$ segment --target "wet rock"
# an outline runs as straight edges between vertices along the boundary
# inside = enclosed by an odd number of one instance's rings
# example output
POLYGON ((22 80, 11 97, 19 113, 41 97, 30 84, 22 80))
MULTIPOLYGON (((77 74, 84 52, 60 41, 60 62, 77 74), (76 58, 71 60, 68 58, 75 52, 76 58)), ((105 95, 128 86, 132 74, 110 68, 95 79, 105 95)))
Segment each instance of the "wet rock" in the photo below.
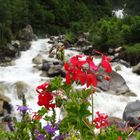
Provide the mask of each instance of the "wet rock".
POLYGON ((115 117, 110 117, 109 116, 108 121, 110 124, 111 125, 116 125, 117 128, 125 128, 125 123, 121 118, 115 117))
POLYGON ((134 71, 132 72, 137 74, 140 75, 140 63, 137 64, 137 65, 133 67, 132 71, 134 71))
POLYGON ((133 127, 140 123, 140 118, 139 120, 140 116, 140 100, 135 100, 137 101, 130 102, 127 104, 124 110, 123 115, 123 119, 127 122, 128 122, 129 125, 133 127))
POLYGON ((27 25, 26 27, 19 32, 18 39, 21 40, 30 41, 38 39, 37 38, 37 37, 34 33, 31 25, 27 25))
POLYGON ((20 43, 20 49, 19 47, 20 51, 25 51, 29 49, 31 45, 31 43, 23 40, 21 40, 20 43))
POLYGON ((65 73, 63 69, 63 62, 59 61, 43 61, 42 69, 43 71, 41 74, 41 76, 44 76, 42 77, 46 76, 51 77, 60 76, 65 77, 65 73))
POLYGON ((11 114, 12 109, 12 105, 10 103, 10 98, 4 95, 4 91, 1 90, 0 95, 0 116, 4 116, 8 114, 11 114))
POLYGON ((52 64, 53 66, 53 63, 48 61, 43 61, 42 70, 44 71, 48 71, 51 66, 52 64))
POLYGON ((22 81, 18 81, 20 82, 17 82, 14 84, 15 92, 17 95, 18 99, 22 99, 23 95, 25 95, 27 93, 28 89, 28 85, 22 81))
POLYGON ((42 64, 44 59, 44 57, 40 54, 37 55, 37 56, 32 59, 32 61, 33 63, 39 65, 37 64, 42 64))
POLYGON ((55 67, 51 67, 48 71, 47 73, 48 77, 53 77, 58 76, 65 77, 65 72, 61 69, 55 67))
POLYGON ((33 68, 40 70, 42 70, 43 65, 41 64, 33 66, 33 68))
POLYGON ((85 47, 81 47, 81 51, 86 55, 90 55, 89 54, 91 55, 93 51, 93 46, 91 45, 89 45, 85 47))
POLYGON ((108 51, 109 54, 113 54, 114 53, 114 49, 113 48, 109 48, 108 51))
POLYGON ((80 37, 76 43, 75 45, 78 46, 87 46, 92 44, 84 37, 80 37))
POLYGON ((127 67, 130 67, 130 63, 125 61, 121 59, 120 58, 119 63, 127 67))
POLYGON ((121 47, 119 47, 113 50, 116 52, 119 52, 123 50, 123 47, 119 46, 121 47))
POLYGON ((21 47, 20 46, 20 41, 18 40, 12 40, 11 43, 11 45, 17 48, 21 47))
POLYGON ((107 91, 107 93, 108 93, 116 95, 120 95, 133 96, 137 96, 129 90, 129 88, 126 83, 124 79, 121 75, 114 71, 112 71, 112 73, 110 75, 110 81, 103 80, 105 79, 99 81, 97 86, 99 86, 97 87, 103 90, 103 91, 107 91))
POLYGON ((121 67, 122 66, 118 65, 117 66, 116 65, 114 69, 116 70, 114 71, 121 71, 121 67))
POLYGON ((42 71, 40 75, 42 77, 47 77, 48 76, 46 71, 42 71))
MULTIPOLYGON (((19 50, 17 47, 13 46, 12 46, 9 42, 3 51, 5 52, 3 52, 3 56, 8 57, 11 59, 11 58, 15 58, 19 56, 20 55, 19 50)), ((5 59, 6 61, 6 58, 5 59)))

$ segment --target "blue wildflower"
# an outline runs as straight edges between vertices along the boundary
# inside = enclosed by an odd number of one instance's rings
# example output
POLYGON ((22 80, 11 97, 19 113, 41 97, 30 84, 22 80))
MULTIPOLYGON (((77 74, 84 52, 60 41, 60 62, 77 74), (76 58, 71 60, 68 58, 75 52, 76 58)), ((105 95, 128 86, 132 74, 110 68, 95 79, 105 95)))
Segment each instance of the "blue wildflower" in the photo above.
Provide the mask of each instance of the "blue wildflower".
POLYGON ((48 124, 45 126, 44 125, 44 129, 50 134, 54 134, 56 130, 55 128, 48 124))
POLYGON ((39 130, 36 129, 34 133, 35 135, 35 140, 45 140, 45 135, 40 133, 39 130))
POLYGON ((31 110, 32 109, 27 106, 23 106, 17 105, 18 108, 16 109, 21 112, 26 112, 31 110))

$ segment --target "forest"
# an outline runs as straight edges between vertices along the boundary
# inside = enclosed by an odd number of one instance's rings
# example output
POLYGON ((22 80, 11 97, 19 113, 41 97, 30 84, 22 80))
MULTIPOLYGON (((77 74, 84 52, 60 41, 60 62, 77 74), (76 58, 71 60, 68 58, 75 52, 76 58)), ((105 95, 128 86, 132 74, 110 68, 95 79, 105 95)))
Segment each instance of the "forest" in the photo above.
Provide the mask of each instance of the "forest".
POLYGON ((77 36, 84 32, 90 33, 89 39, 93 44, 95 46, 102 51, 106 51, 111 47, 115 48, 121 45, 125 45, 129 53, 136 53, 134 52, 140 53, 139 45, 140 39, 140 1, 138 0, 128 1, 130 0, 68 0, 23 0, 0 0, 0 49, 4 48, 9 41, 18 39, 18 35, 20 30, 29 24, 33 27, 34 32, 40 37, 46 34, 53 35, 66 34, 70 41, 75 41, 77 36), (116 18, 112 10, 124 9, 123 10, 124 18, 116 18))

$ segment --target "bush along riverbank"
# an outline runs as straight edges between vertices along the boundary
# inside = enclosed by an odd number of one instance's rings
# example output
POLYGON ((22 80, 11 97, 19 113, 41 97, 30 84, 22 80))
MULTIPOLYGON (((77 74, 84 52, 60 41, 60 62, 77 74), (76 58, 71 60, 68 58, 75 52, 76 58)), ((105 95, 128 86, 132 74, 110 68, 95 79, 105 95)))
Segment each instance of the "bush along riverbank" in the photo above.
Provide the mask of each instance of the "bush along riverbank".
POLYGON ((129 122, 115 121, 110 121, 109 116, 99 111, 94 113, 94 104, 93 100, 99 78, 106 80, 110 83, 110 74, 112 71, 110 64, 110 58, 103 54, 97 51, 94 52, 102 56, 101 62, 97 66, 94 62, 94 57, 81 55, 77 55, 72 57, 69 61, 64 63, 64 67, 66 74, 65 80, 60 77, 55 77, 49 81, 41 85, 37 86, 36 91, 38 94, 38 100, 37 104, 42 108, 36 112, 31 113, 31 109, 26 103, 25 97, 22 98, 23 104, 17 106, 17 109, 21 115, 21 121, 16 121, 19 120, 15 117, 8 121, 4 120, 2 121, 7 122, 10 131, 6 131, 0 130, 0 139, 21 140, 30 140, 28 139, 37 140, 88 140, 92 139, 99 140, 126 140, 132 137, 136 140, 140 138, 140 134, 138 133, 139 123, 131 128, 129 122), (45 121, 45 125, 41 123, 43 119, 45 121), (57 113, 59 108, 59 114, 57 113), (80 87, 81 88, 75 88, 80 87))

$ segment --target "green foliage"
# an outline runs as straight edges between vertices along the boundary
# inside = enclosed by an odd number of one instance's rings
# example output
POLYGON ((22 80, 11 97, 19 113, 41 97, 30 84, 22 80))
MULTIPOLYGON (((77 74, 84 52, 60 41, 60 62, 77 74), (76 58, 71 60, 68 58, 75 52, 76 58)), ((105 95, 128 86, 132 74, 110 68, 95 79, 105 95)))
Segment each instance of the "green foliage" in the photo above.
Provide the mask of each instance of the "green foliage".
POLYGON ((114 18, 110 19, 106 18, 108 19, 103 19, 99 21, 95 24, 91 30, 91 35, 89 36, 91 36, 90 40, 94 43, 96 47, 103 51, 109 50, 107 49, 110 47, 115 47, 121 45, 123 42, 121 27, 121 19, 118 19, 114 18))
POLYGON ((127 17, 123 20, 124 24, 124 27, 121 29, 125 30, 123 32, 123 36, 126 43, 136 43, 140 42, 140 29, 139 31, 140 23, 140 17, 138 16, 134 16, 136 17, 127 17))
MULTIPOLYGON (((89 23, 93 23, 90 21, 93 21, 101 18, 102 17, 111 16, 111 10, 110 5, 108 0, 104 2, 98 2, 100 1, 92 2, 89 1, 87 2, 83 0, 78 1, 70 0, 72 1, 66 0, 50 0, 46 1, 42 0, 35 1, 37 0, 29 0, 31 1, 25 0, 15 0, 9 1, 11 0, 3 1, 5 0, 0 0, 0 24, 4 24, 4 25, 7 29, 5 30, 7 34, 12 33, 14 39, 17 35, 19 30, 20 30, 24 27, 29 24, 33 27, 34 31, 39 34, 47 33, 52 35, 63 34, 67 32, 67 31, 71 31, 75 33, 84 32, 82 31, 87 31, 89 27, 89 23)), ((7 38, 4 34, 1 44, 4 44, 11 40, 11 38, 7 38)))
MULTIPOLYGON (((62 120, 58 120, 61 122, 56 122, 56 111, 53 107, 51 111, 52 115, 51 116, 48 109, 47 111, 45 107, 43 107, 39 110, 38 111, 36 115, 41 116, 48 123, 47 126, 43 127, 40 121, 32 118, 32 119, 27 111, 20 111, 22 118, 19 122, 16 118, 13 118, 13 123, 14 121, 15 126, 13 131, 6 132, 0 129, 0 139, 19 140, 29 140, 29 139, 33 140, 37 139, 48 140, 52 140, 52 137, 55 137, 55 133, 50 133, 53 131, 59 130, 60 137, 61 136, 65 136, 63 140, 93 140, 91 139, 100 140, 116 140, 120 138, 122 138, 122 140, 126 140, 130 135, 138 139, 140 138, 140 136, 138 132, 133 130, 126 127, 125 126, 125 130, 116 125, 112 125, 108 127, 105 127, 101 129, 99 134, 95 134, 94 129, 95 131, 95 126, 90 120, 91 113, 89 109, 91 105, 88 99, 88 97, 95 91, 91 88, 83 90, 78 90, 72 87, 72 85, 68 85, 63 81, 61 77, 55 77, 46 88, 47 91, 52 91, 56 98, 56 105, 58 100, 61 105, 59 106, 61 110, 62 115, 63 113, 62 120), (59 91, 60 93, 58 97, 58 95, 59 91)), ((24 95, 22 99, 24 107, 26 106, 26 102, 25 97, 24 95)))
POLYGON ((137 43, 137 44, 126 46, 125 47, 126 50, 125 50, 127 54, 128 54, 131 55, 129 54, 134 55, 139 55, 140 53, 140 43, 137 43))
MULTIPOLYGON (((78 97, 74 96, 71 97, 72 99, 64 103, 66 104, 64 105, 66 109, 67 117, 66 115, 62 121, 61 120, 60 127, 60 133, 63 132, 61 133, 66 133, 70 131, 72 127, 73 128, 75 128, 73 129, 79 131, 81 136, 80 136, 81 138, 86 140, 87 139, 86 136, 88 136, 88 138, 93 138, 94 134, 90 127, 89 122, 90 121, 86 118, 90 115, 91 115, 90 111, 88 110, 89 104, 90 106, 89 102, 85 101, 85 98, 84 101, 79 98, 79 95, 78 97)), ((77 93, 71 93, 73 95, 77 93)))
POLYGON ((57 90, 62 87, 62 79, 63 81, 62 77, 56 77, 52 79, 50 83, 50 86, 46 89, 52 90, 50 91, 54 90, 57 90))
POLYGON ((90 32, 90 37, 89 39, 95 44, 96 48, 100 49, 102 51, 107 51, 109 47, 114 47, 114 48, 124 44, 130 44, 139 43, 140 41, 140 29, 139 31, 140 23, 140 17, 138 16, 133 17, 129 16, 127 16, 122 19, 112 18, 111 19, 107 18, 106 19, 104 18, 92 25, 90 32))
POLYGON ((123 140, 124 140, 128 138, 128 134, 130 134, 126 132, 125 134, 122 130, 117 130, 115 125, 113 125, 111 126, 106 129, 101 131, 99 135, 98 134, 96 140, 117 140, 120 136, 122 139, 123 140))
POLYGON ((76 40, 77 39, 75 34, 71 32, 67 32, 65 35, 65 36, 64 40, 70 42, 70 43, 74 43, 76 40))

